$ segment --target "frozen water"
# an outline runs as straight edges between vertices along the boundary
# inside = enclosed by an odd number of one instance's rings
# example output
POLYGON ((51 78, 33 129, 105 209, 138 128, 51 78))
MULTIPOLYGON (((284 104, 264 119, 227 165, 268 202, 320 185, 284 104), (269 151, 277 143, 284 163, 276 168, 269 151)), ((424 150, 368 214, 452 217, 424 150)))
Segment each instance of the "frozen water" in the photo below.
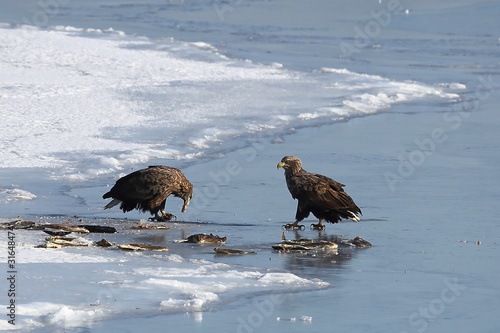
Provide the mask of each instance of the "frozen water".
POLYGON ((387 111, 393 104, 440 96, 447 101, 458 96, 442 85, 430 86, 414 82, 399 82, 378 76, 328 68, 323 68, 314 74, 255 64, 248 61, 230 59, 203 43, 187 43, 128 36, 122 33, 59 27, 49 30, 42 30, 31 27, 10 27, 4 25, 1 33, 2 53, 0 86, 4 128, 1 137, 0 168, 46 168, 59 170, 52 177, 56 180, 87 180, 158 159, 198 159, 212 155, 217 151, 234 149, 257 133, 282 133, 290 128, 317 125, 387 111))
MULTIPOLYGON (((318 1, 157 1, 53 1, 24 0, 7 3, 0 14, 0 213, 0 223, 19 215, 46 223, 89 222, 116 226, 121 233, 105 236, 115 243, 143 242, 170 247, 169 253, 129 252, 94 247, 51 249, 34 248, 47 236, 40 231, 16 231, 17 303, 17 329, 45 332, 64 331, 145 331, 185 330, 209 332, 230 331, 324 331, 324 327, 345 331, 456 331, 461 329, 491 331, 498 327, 493 309, 498 309, 498 228, 494 209, 498 196, 498 100, 492 92, 498 89, 498 4, 494 1, 318 1), (361 222, 329 225, 323 235, 306 230, 303 237, 335 239, 360 235, 376 245, 367 251, 343 248, 336 254, 279 254, 269 247, 280 240, 280 225, 293 219, 294 205, 275 166, 281 157, 292 153, 302 157, 308 170, 324 173, 348 184, 348 190, 366 214, 361 222), (167 231, 131 231, 130 226, 146 216, 136 212, 104 211, 101 196, 118 177, 150 164, 166 164, 183 168, 195 185, 196 193, 184 219, 197 222, 172 224, 167 231), (215 255, 212 247, 174 242, 196 232, 215 232, 229 237, 226 246, 256 251, 257 255, 228 257, 215 255), (413 158, 422 157, 409 173, 403 174, 391 193, 383 176, 413 158), (443 140, 429 144, 435 129, 444 130, 443 140), (236 175, 223 174, 231 161, 239 167, 236 175), (341 44, 356 48, 351 56, 342 51, 341 44), (427 143, 424 151, 415 142, 427 143)), ((0 262, 7 262, 8 238, 1 237, 0 262)), ((1 317, 0 330, 14 329, 1 317)), ((89 242, 99 240, 104 235, 88 235, 89 242)), ((178 205, 177 199, 169 199, 169 209, 178 205)))

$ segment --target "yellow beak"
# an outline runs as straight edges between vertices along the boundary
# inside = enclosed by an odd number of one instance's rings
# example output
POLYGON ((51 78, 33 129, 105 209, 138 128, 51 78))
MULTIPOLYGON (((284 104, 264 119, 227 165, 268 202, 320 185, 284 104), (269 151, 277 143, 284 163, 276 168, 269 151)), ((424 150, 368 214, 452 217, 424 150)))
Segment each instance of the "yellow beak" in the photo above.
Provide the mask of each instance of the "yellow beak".
POLYGON ((286 166, 286 163, 283 162, 279 162, 277 165, 277 169, 280 169, 278 168, 282 167, 286 166))
POLYGON ((190 198, 186 198, 188 199, 184 202, 181 212, 184 213, 186 212, 187 207, 190 203, 190 198))

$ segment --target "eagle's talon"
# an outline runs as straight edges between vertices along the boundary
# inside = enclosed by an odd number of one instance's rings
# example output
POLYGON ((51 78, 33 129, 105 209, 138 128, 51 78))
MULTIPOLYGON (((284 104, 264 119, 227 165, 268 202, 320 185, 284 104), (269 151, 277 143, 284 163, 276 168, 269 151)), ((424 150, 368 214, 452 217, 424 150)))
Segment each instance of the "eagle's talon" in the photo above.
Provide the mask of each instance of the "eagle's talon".
POLYGON ((168 221, 173 220, 171 219, 177 220, 177 217, 175 215, 168 213, 166 213, 162 215, 162 217, 164 221, 168 221))
POLYGON ((169 213, 165 213, 161 215, 162 216, 158 215, 148 218, 150 219, 147 220, 152 221, 163 222, 167 222, 173 219, 177 219, 178 218, 174 215, 169 213))
POLYGON ((311 229, 316 230, 325 230, 326 227, 324 225, 317 223, 319 224, 311 224, 310 227, 311 229))
POLYGON ((288 224, 283 225, 282 228, 286 230, 305 230, 305 226, 304 225, 300 225, 288 223, 288 224))

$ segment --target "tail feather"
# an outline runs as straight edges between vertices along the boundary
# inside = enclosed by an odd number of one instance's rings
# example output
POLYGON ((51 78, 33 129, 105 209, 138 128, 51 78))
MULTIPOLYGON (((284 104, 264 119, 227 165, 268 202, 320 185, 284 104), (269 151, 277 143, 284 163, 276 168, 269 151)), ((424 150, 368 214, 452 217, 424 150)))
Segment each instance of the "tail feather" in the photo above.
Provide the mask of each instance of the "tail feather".
POLYGON ((348 211, 349 215, 348 218, 352 221, 357 222, 361 221, 360 217, 356 215, 356 214, 351 211, 348 211))
POLYGON ((107 204, 104 208, 105 209, 109 209, 121 203, 121 200, 115 199, 112 200, 112 201, 107 204))

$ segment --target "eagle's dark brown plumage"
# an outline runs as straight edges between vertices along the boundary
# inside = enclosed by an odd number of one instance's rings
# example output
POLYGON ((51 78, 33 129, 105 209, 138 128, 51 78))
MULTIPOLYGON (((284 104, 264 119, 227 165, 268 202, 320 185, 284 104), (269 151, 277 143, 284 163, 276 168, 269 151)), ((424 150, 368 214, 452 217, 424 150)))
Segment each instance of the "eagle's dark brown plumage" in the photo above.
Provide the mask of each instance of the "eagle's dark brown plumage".
POLYGON ((144 212, 148 211, 155 216, 152 219, 160 221, 166 221, 176 217, 175 216, 165 212, 166 199, 170 194, 185 200, 181 211, 184 213, 191 200, 193 192, 193 186, 179 169, 166 166, 150 166, 147 168, 139 170, 118 179, 110 191, 103 195, 103 199, 110 198, 114 199, 103 208, 108 209, 121 203, 120 208, 125 212, 137 209, 144 212), (157 212, 161 212, 161 217, 157 212))
POLYGON ((294 223, 285 225, 285 227, 293 229, 300 228, 299 223, 311 213, 319 219, 319 223, 311 225, 317 229, 324 229, 322 222, 324 220, 331 223, 337 223, 343 218, 352 220, 357 222, 361 219, 356 215, 361 214, 360 208, 355 204, 353 200, 343 189, 344 185, 330 178, 323 175, 308 172, 303 169, 300 159, 294 156, 285 156, 277 166, 278 168, 283 167, 285 171, 286 182, 289 190, 293 198, 298 200, 297 210, 294 223))

